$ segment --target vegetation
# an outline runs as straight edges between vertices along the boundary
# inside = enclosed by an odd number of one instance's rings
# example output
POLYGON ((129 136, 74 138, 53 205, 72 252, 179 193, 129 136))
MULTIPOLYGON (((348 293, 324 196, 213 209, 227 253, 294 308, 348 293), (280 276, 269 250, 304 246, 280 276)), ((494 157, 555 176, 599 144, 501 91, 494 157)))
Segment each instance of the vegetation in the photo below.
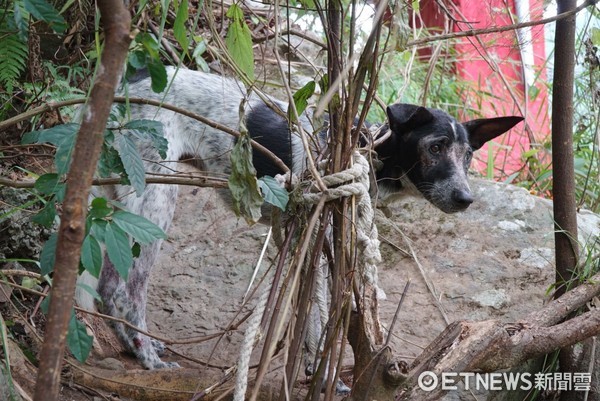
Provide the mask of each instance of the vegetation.
MULTIPOLYGON (((224 5, 192 0, 164 1, 142 0, 131 4, 132 26, 138 28, 129 49, 124 74, 125 82, 141 69, 148 69, 155 93, 169 90, 165 64, 204 70, 211 68, 226 70, 249 86, 262 84, 267 88, 278 85, 260 67, 259 56, 272 52, 275 45, 282 44, 290 54, 294 51, 292 19, 299 21, 309 15, 323 27, 309 40, 328 50, 329 62, 322 58, 302 60, 297 68, 307 68, 308 84, 291 83, 288 64, 280 59, 279 48, 274 53, 278 70, 284 78, 285 96, 301 114, 319 83, 322 96, 331 95, 328 106, 340 143, 349 143, 332 152, 330 172, 342 171, 350 159, 357 137, 343 122, 342 115, 362 116, 368 111, 372 121, 385 121, 383 108, 369 107, 372 101, 387 104, 400 100, 442 108, 457 116, 465 112, 465 96, 472 96, 472 84, 460 80, 450 67, 458 57, 449 49, 436 64, 420 60, 413 48, 407 46, 407 37, 418 31, 402 25, 375 23, 373 33, 361 31, 352 15, 361 9, 353 2, 338 2, 340 21, 318 1, 290 1, 278 11, 278 18, 238 4, 224 5), (345 61, 360 48, 362 58, 349 62, 355 75, 344 73, 345 61), (340 44, 326 38, 337 28, 346 35, 340 44), (360 96, 362 88, 376 83, 378 88, 360 96), (261 51, 252 48, 258 43, 261 51)), ((85 101, 95 76, 104 47, 102 26, 92 1, 5 0, 0 8, 0 174, 13 180, 36 179, 33 188, 27 189, 34 199, 16 208, 37 208, 32 221, 49 229, 57 226, 65 197, 66 179, 79 127, 75 106, 85 101), (36 162, 50 155, 53 164, 36 162), (1 124, 17 117, 18 124, 1 124)), ((600 213, 599 106, 600 31, 593 26, 582 31, 579 40, 579 77, 576 88, 575 161, 578 205, 600 213)), ((96 198, 89 204, 79 267, 98 278, 102 262, 101 245, 121 276, 126 278, 141 245, 165 237, 165 233, 148 220, 130 213, 103 198, 96 198)), ((104 135, 98 170, 98 178, 116 177, 140 194, 145 188, 147 178, 134 139, 150 140, 164 159, 167 146, 160 124, 147 120, 129 120, 128 100, 113 108, 104 135)), ((237 211, 252 222, 258 219, 263 199, 285 210, 289 195, 268 177, 257 182, 248 156, 252 147, 242 131, 234 155, 234 172, 228 185, 237 196, 237 211)), ((545 152, 551 147, 545 144, 524 153, 523 167, 517 174, 499 174, 509 181, 548 197, 553 191, 552 171, 545 152)), ((39 268, 40 280, 51 281, 58 237, 52 233, 39 255, 10 255, 4 262, 18 257, 39 268)), ((317 206, 303 223, 316 224, 316 216, 323 212, 321 221, 328 221, 334 215, 336 238, 352 238, 343 222, 352 212, 349 202, 341 202, 334 207, 317 206)), ((72 310, 67 343, 74 357, 84 362, 91 348, 91 338, 72 310)), ((327 333, 328 340, 347 333, 350 324, 341 317, 327 333)), ((0 367, 0 383, 8 382, 8 397, 14 397, 9 364, 0 367)), ((0 340, 5 347, 9 331, 0 310, 0 340)), ((338 295, 339 314, 350 308, 346 295, 338 295)), ((407 11, 397 4, 390 12, 406 20, 407 11)), ((477 103, 494 96, 480 87, 477 103)), ((301 254, 299 245, 294 257, 318 260, 314 255, 301 254)), ((487 175, 493 176, 494 160, 489 158, 487 175)), ((352 264, 339 268, 353 270, 355 255, 347 255, 352 264)), ((312 392, 318 396, 321 384, 313 384, 312 392)), ((322 368, 318 375, 337 375, 322 368)), ((0 221, 14 212, 10 210, 0 216, 0 221)), ((308 246, 310 234, 299 243, 308 246)), ((275 342, 270 327, 268 340, 275 342)), ((295 122, 296 116, 290 112, 289 119, 295 122)))

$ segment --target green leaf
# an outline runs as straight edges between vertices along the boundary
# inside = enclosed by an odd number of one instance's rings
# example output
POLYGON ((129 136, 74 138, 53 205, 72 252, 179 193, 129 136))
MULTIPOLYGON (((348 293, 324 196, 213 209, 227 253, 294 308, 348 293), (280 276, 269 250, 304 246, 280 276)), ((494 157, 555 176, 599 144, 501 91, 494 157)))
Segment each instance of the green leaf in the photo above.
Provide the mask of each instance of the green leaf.
POLYGON ((189 40, 187 36, 187 30, 186 23, 188 19, 188 0, 181 0, 178 7, 175 22, 174 20, 173 31, 174 36, 182 48, 185 55, 188 53, 189 44, 189 40))
POLYGON ((205 72, 209 72, 209 68, 208 65, 202 56, 205 52, 207 48, 205 40, 203 38, 199 38, 196 47, 192 53, 192 57, 196 63, 196 64, 201 70, 205 72))
POLYGON ((120 276, 125 280, 127 279, 129 271, 133 263, 133 259, 128 237, 122 229, 113 224, 110 223, 106 225, 104 236, 106 251, 109 259, 113 264, 120 276))
POLYGON ((134 258, 138 258, 140 256, 141 252, 141 245, 137 242, 135 242, 132 247, 132 249, 131 247, 132 255, 134 258))
POLYGON ((591 30, 591 39, 594 46, 600 46, 600 29, 596 27, 592 27, 591 30))
POLYGON ((40 194, 45 195, 50 195, 56 193, 59 188, 63 184, 59 182, 59 176, 54 173, 49 173, 41 176, 35 181, 34 187, 40 194))
POLYGON ((159 121, 140 119, 130 121, 123 126, 124 130, 125 128, 139 139, 152 141, 153 145, 157 150, 162 159, 167 158, 168 142, 163 133, 163 123, 159 121))
POLYGON ((152 135, 162 135, 163 131, 163 126, 162 122, 153 120, 143 119, 138 119, 136 120, 132 120, 124 124, 123 128, 131 130, 146 131, 152 131, 152 135))
POLYGON ((116 140, 116 147, 126 172, 128 179, 135 190, 138 196, 141 196, 145 188, 145 171, 143 162, 141 156, 138 151, 135 144, 132 139, 125 135, 119 135, 116 140))
POLYGON ((106 178, 112 176, 113 173, 120 175, 125 174, 125 170, 119 154, 117 150, 111 146, 104 144, 100 156, 97 167, 98 173, 102 178, 106 178))
MULTIPOLYGON (((113 104, 109 116, 109 121, 114 122, 119 122, 125 117, 128 112, 128 106, 125 104, 113 104)), ((114 134, 113 130, 108 129, 104 131, 104 138, 106 142, 111 143, 114 141, 114 134)))
POLYGON ((322 93, 326 93, 329 88, 329 78, 327 74, 324 74, 319 81, 319 85, 321 92, 322 93))
MULTIPOLYGON (((304 86, 295 93, 293 95, 293 99, 297 112, 299 117, 305 110, 308 105, 308 99, 314 94, 316 85, 315 81, 310 81, 304 86)), ((288 113, 290 121, 295 121, 295 117, 291 111, 291 108, 288 108, 288 113)))
MULTIPOLYGON (((76 136, 79 126, 78 124, 70 123, 68 124, 58 125, 54 127, 41 131, 37 134, 37 142, 42 143, 46 142, 54 144, 57 148, 55 156, 55 164, 59 175, 65 174, 68 170, 74 146, 76 136)), ((36 134, 32 133, 26 138, 29 140, 36 137, 36 134)))
POLYGON ((113 207, 109 206, 106 199, 101 197, 97 197, 92 200, 89 214, 90 218, 101 219, 109 215, 113 212, 113 207))
POLYGON ((57 33, 63 33, 67 28, 67 24, 63 17, 58 12, 53 6, 44 0, 22 0, 26 10, 32 14, 36 19, 44 21, 57 33))
POLYGON ((141 216, 131 213, 123 211, 118 211, 113 214, 112 219, 113 223, 115 224, 142 244, 148 244, 158 239, 166 239, 167 236, 162 229, 152 222, 141 216))
POLYGON ((23 6, 21 2, 14 1, 13 13, 15 24, 18 30, 18 35, 21 40, 25 43, 27 43, 28 34, 29 32, 29 28, 28 24, 29 14, 22 8, 23 6))
POLYGON ((26 288, 31 289, 35 289, 38 284, 38 280, 34 278, 28 277, 23 277, 22 282, 21 280, 21 285, 26 288))
MULTIPOLYGON (((19 78, 25 70, 27 66, 28 52, 27 40, 22 38, 21 34, 13 33, 14 34, 4 32, 0 41, 0 86, 3 86, 3 92, 10 95, 15 85, 19 82, 19 78)), ((2 15, 0 11, 0 16, 2 15)))
POLYGON ((289 200, 289 195, 285 188, 282 188, 279 184, 277 180, 272 177, 268 176, 264 176, 258 180, 260 188, 262 192, 265 202, 266 202, 279 208, 283 211, 285 211, 287 204, 289 200))
POLYGON ((147 63, 146 57, 146 53, 142 50, 138 50, 133 52, 129 53, 128 58, 128 63, 133 67, 138 70, 146 67, 147 63))
POLYGON ((40 308, 42 312, 46 315, 48 314, 49 306, 52 294, 50 291, 50 294, 44 298, 40 304, 40 308))
POLYGON ((31 144, 36 143, 38 142, 41 131, 32 131, 23 135, 23 136, 21 140, 21 144, 31 144))
POLYGON ((253 53, 251 32, 244 19, 243 11, 238 5, 234 4, 229 8, 226 16, 232 20, 226 38, 226 46, 233 60, 242 71, 247 75, 250 80, 254 80, 254 55, 253 53))
POLYGON ((152 59, 148 61, 147 67, 150 74, 151 80, 151 86, 152 90, 156 93, 162 93, 165 89, 167 85, 168 81, 167 74, 166 70, 160 59, 152 59))
POLYGON ((55 263, 56 249, 58 237, 58 233, 52 233, 44 245, 40 255, 40 273, 43 277, 53 271, 54 263, 55 263))
POLYGON ((233 208, 237 216, 243 216, 249 224, 253 224, 259 220, 261 216, 261 207, 264 201, 258 187, 258 182, 256 176, 256 171, 252 163, 252 151, 250 139, 247 133, 242 133, 231 152, 231 157, 232 171, 228 181, 228 185, 233 197, 233 208))
POLYGON ((93 341, 93 337, 87 334, 86 326, 76 318, 75 314, 73 311, 69 325, 67 336, 67 345, 70 351, 79 362, 84 363, 88 356, 91 350, 93 341))
POLYGON ((100 245, 96 239, 89 233, 85 238, 82 245, 81 254, 81 262, 86 271, 88 271, 93 277, 99 278, 100 273, 102 265, 102 253, 100 245))
POLYGON ((142 44, 142 45, 151 59, 159 59, 160 55, 159 54, 159 45, 156 39, 151 35, 147 33, 143 32, 136 36, 136 41, 142 44))
POLYGON ((532 157, 536 156, 539 151, 539 149, 535 148, 537 149, 531 149, 521 154, 521 158, 524 162, 525 161, 532 157))
POLYGON ((66 174, 69 168, 72 155, 74 148, 74 137, 73 141, 64 143, 59 146, 56 151, 55 156, 55 161, 57 172, 61 175, 66 174))
POLYGON ((56 210, 54 197, 53 197, 47 201, 43 209, 39 211, 36 215, 30 219, 35 223, 43 226, 49 228, 53 225, 57 214, 56 210))
POLYGON ((108 226, 108 222, 104 220, 93 220, 90 229, 90 234, 94 236, 96 238, 101 242, 105 242, 105 237, 106 227, 108 226))

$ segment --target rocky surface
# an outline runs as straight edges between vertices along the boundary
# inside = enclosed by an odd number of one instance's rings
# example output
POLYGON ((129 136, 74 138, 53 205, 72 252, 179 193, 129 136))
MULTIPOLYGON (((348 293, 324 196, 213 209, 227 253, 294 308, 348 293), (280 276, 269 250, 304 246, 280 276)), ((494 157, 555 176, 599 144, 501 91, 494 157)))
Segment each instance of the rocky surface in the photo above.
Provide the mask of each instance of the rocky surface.
MULTIPOLYGON (((543 304, 554 278, 553 263, 553 231, 551 202, 532 196, 524 189, 476 179, 472 186, 477 200, 466 212, 453 215, 443 214, 421 199, 404 199, 392 205, 378 217, 384 261, 379 269, 380 282, 388 297, 381 304, 381 319, 385 326, 389 324, 406 281, 411 278, 412 284, 394 331, 392 344, 396 353, 409 362, 452 321, 464 319, 479 320, 493 318, 508 322, 514 321, 543 304), (431 282, 432 291, 426 287, 425 279, 431 282)), ((207 189, 182 188, 175 219, 151 282, 149 306, 149 329, 171 338, 186 339, 216 332, 223 329, 239 312, 245 292, 267 231, 265 226, 249 227, 226 209, 214 191, 207 189)), ((230 366, 237 361, 241 332, 234 331, 219 341, 174 345, 174 349, 188 356, 220 366, 230 366)), ((580 243, 591 243, 600 234, 600 217, 589 212, 580 212, 580 243)), ((199 366, 170 356, 184 365, 199 366)), ((448 399, 460 399, 458 394, 449 394, 448 399)))

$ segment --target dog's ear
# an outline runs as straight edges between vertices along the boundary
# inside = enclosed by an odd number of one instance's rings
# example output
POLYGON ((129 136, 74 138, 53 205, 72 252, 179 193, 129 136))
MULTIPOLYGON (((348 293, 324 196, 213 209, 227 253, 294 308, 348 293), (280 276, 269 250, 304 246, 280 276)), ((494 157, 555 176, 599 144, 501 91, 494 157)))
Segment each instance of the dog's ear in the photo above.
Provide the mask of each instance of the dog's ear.
POLYGON ((394 132, 399 133, 409 131, 419 126, 427 123, 433 120, 433 116, 430 111, 424 107, 415 105, 397 103, 399 104, 394 104, 387 107, 387 112, 390 129, 394 132))
POLYGON ((511 116, 507 117, 501 117, 485 119, 477 119, 463 123, 463 125, 467 131, 469 136, 469 143, 474 150, 481 148, 486 142, 504 133, 523 120, 523 117, 515 116, 511 116))

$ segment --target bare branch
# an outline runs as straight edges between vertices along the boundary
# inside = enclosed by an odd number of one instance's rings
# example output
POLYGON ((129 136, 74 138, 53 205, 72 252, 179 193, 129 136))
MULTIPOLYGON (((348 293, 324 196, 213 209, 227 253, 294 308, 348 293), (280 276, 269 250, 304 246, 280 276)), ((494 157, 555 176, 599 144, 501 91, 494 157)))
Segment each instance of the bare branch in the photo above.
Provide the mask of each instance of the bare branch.
MULTIPOLYGON (((187 110, 176 106, 153 99, 137 98, 130 98, 115 96, 113 100, 114 103, 122 103, 143 104, 157 107, 172 111, 193 119, 211 127, 219 130, 238 138, 240 135, 239 131, 187 110)), ((50 102, 25 112, 7 120, 0 122, 0 131, 17 123, 31 118, 36 115, 63 107, 86 103, 85 97, 80 99, 73 99, 57 102, 50 102)), ((251 141, 252 146, 269 158, 284 172, 288 172, 289 169, 282 160, 269 150, 254 140, 251 141)))
MULTIPOLYGON (((594 309, 572 318, 559 324, 565 317, 584 305, 588 301, 600 293, 600 273, 585 282, 517 323, 504 323, 494 320, 478 322, 457 322, 450 325, 415 359, 411 367, 408 382, 414 384, 421 373, 425 371, 432 371, 438 374, 442 372, 472 372, 477 371, 490 372, 518 366, 528 360, 577 343, 600 333, 600 309, 594 309)), ((445 393, 439 388, 428 394, 416 386, 402 395, 402 400, 437 400, 445 393)))
POLYGON ((67 175, 67 185, 62 217, 58 235, 52 293, 49 309, 45 338, 39 357, 40 362, 34 396, 34 401, 53 401, 58 399, 61 369, 66 342, 67 329, 71 316, 82 243, 84 238, 88 196, 103 140, 103 134, 110 111, 114 94, 131 39, 130 32, 131 19, 121 0, 104 0, 97 2, 105 35, 105 45, 100 61, 98 73, 75 145, 72 164, 67 175))
MULTIPOLYGON (((213 177, 201 177, 172 175, 170 176, 156 177, 150 176, 146 178, 146 184, 163 184, 184 185, 201 187, 224 188, 228 188, 227 180, 213 177)), ((15 188, 34 188, 35 182, 30 180, 26 181, 16 181, 0 177, 0 185, 15 188)), ((92 181, 92 185, 96 186, 111 185, 117 185, 122 184, 122 180, 119 176, 112 178, 97 178, 92 181)))

